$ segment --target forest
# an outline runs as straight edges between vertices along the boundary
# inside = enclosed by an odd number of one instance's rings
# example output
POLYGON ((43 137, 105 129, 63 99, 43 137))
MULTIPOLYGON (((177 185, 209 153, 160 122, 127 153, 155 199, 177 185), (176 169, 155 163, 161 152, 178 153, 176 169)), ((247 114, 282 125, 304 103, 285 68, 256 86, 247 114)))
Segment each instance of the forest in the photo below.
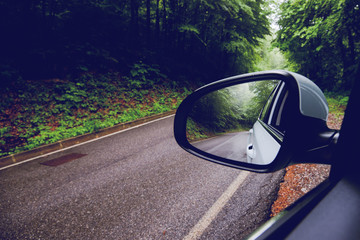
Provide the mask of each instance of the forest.
POLYGON ((350 90, 354 79, 359 79, 360 29, 360 0, 293 0, 291 1, 285 1, 280 6, 279 30, 277 33, 276 44, 286 55, 289 61, 293 63, 293 70, 302 74, 314 81, 323 89, 331 91, 346 91, 350 90))
POLYGON ((1 85, 7 86, 20 78, 29 79, 72 78, 83 72, 103 72, 114 71, 124 73, 128 72, 134 64, 141 62, 161 66, 161 71, 175 81, 187 80, 192 81, 209 82, 231 75, 259 70, 256 65, 269 49, 261 50, 262 39, 272 34, 276 36, 271 48, 277 47, 288 57, 287 68, 303 74, 316 82, 322 87, 329 90, 349 90, 359 64, 360 19, 359 0, 289 0, 282 3, 272 0, 89 0, 44 0, 24 1, 0 0, 0 9, 2 36, 0 63, 1 85), (271 33, 270 22, 275 20, 268 18, 274 10, 278 16, 278 31, 271 33))
POLYGON ((11 82, 17 74, 26 79, 64 78, 88 71, 97 72, 119 71, 124 72, 140 61, 160 65, 163 72, 175 80, 187 79, 191 81, 213 81, 226 75, 251 71, 256 59, 255 49, 259 44, 259 40, 269 33, 268 7, 267 1, 239 0, 126 0, 76 0, 72 1, 58 0, 44 0, 24 1, 0 0, 0 9, 2 36, 0 67, 2 74, 2 82, 11 82))
POLYGON ((295 71, 308 77, 343 105, 348 100, 344 95, 348 93, 354 80, 359 77, 360 27, 360 0, 288 0, 284 1, 266 0, 71 0, 0 0, 0 27, 1 31, 0 60, 0 157, 56 141, 153 114, 176 109, 181 100, 193 90, 203 84, 241 73, 279 68, 295 71))

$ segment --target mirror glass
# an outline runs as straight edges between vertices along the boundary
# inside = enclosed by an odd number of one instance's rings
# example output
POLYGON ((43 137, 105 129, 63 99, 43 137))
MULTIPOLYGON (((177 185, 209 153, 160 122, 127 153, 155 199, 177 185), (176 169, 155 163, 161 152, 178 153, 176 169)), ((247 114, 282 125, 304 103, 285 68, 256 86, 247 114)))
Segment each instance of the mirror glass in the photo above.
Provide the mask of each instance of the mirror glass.
POLYGON ((194 103, 187 119, 187 139, 193 146, 203 151, 217 156, 236 161, 245 162, 261 165, 265 165, 271 163, 275 158, 280 148, 283 133, 280 129, 280 124, 273 126, 272 122, 280 123, 280 117, 287 95, 283 83, 277 80, 266 80, 239 84, 215 91, 203 96, 194 103))

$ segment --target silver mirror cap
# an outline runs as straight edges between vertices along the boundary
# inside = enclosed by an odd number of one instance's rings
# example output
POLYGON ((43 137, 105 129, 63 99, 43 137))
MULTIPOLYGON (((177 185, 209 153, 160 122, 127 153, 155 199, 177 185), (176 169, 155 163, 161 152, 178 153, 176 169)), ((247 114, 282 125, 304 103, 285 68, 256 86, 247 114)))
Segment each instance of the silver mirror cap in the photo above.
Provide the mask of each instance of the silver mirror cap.
POLYGON ((311 117, 323 120, 323 121, 327 121, 329 110, 327 101, 323 93, 319 87, 313 82, 307 78, 297 73, 289 72, 296 80, 299 87, 299 92, 300 112, 305 116, 311 117))

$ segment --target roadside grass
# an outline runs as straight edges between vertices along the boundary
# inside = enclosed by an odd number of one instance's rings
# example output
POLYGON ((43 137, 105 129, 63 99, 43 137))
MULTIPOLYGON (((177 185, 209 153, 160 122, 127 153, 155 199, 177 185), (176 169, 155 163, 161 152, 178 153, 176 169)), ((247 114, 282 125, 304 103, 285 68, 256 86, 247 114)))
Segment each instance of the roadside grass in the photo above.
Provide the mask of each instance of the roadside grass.
POLYGON ((189 118, 187 119, 186 134, 187 138, 189 142, 193 142, 210 138, 217 135, 216 134, 216 133, 196 123, 193 119, 189 118))
POLYGON ((181 86, 177 83, 169 80, 155 68, 139 63, 128 76, 123 77, 119 73, 97 74, 87 73, 72 81, 55 79, 40 81, 24 81, 15 88, 3 90, 1 94, 0 109, 0 157, 33 149, 39 146, 84 134, 96 132, 101 129, 155 114, 166 112, 177 108, 180 103, 190 92, 189 87, 185 84, 181 86))
POLYGON ((325 92, 325 96, 327 100, 329 108, 329 114, 327 124, 329 128, 334 129, 340 130, 342 122, 344 117, 345 111, 349 98, 347 93, 346 93, 325 92))
POLYGON ((350 95, 345 93, 343 94, 339 94, 332 92, 325 92, 325 95, 329 105, 329 111, 335 114, 339 115, 343 115, 344 114, 344 110, 346 107, 349 99, 348 95, 350 95))

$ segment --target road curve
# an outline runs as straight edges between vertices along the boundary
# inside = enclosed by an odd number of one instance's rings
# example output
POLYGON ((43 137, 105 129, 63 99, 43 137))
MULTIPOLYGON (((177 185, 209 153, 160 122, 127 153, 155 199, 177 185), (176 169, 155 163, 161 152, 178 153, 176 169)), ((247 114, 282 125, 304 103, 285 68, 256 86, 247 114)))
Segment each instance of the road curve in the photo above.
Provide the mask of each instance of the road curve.
MULTIPOLYGON (((240 171, 201 160, 183 151, 174 141, 172 128, 173 116, 152 123, 68 150, 0 171, 0 239, 183 239, 200 221, 239 176, 240 171), (52 167, 40 164, 72 153, 83 154, 81 158, 52 167)), ((282 171, 274 174, 249 174, 233 192, 198 238, 203 239, 218 239, 241 238, 250 232, 267 218, 269 208, 273 200, 282 177, 282 171)))

